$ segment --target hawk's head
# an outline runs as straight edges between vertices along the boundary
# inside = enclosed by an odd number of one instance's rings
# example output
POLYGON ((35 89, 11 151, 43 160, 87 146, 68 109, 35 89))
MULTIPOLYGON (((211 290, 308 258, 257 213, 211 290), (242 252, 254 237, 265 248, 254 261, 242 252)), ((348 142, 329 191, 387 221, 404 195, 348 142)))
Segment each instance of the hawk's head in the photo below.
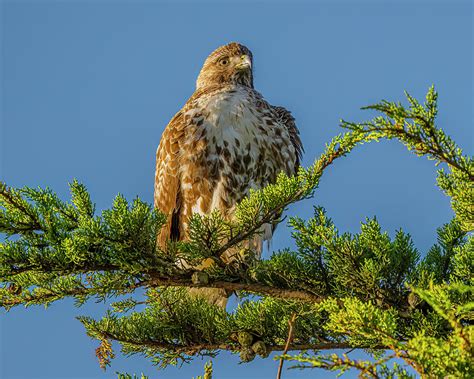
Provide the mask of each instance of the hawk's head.
POLYGON ((238 43, 233 42, 220 47, 210 54, 206 60, 201 70, 196 83, 198 89, 210 86, 230 84, 239 84, 253 88, 252 61, 252 54, 248 48, 238 43))

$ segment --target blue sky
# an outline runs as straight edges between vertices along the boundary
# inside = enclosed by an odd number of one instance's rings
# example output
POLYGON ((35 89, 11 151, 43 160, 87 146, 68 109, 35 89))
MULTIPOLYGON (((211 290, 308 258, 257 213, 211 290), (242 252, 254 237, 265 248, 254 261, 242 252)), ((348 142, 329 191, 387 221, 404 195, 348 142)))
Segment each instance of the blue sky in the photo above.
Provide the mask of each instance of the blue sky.
MULTIPOLYGON (((438 124, 471 155, 474 150, 473 105, 473 7, 471 1, 298 1, 222 2, 94 1, 2 1, 1 6, 1 83, 0 178, 12 186, 50 186, 64 199, 68 198, 67 183, 75 178, 86 184, 99 210, 109 207, 117 192, 152 202, 155 151, 165 125, 192 93, 198 72, 206 56, 218 46, 235 40, 247 45, 254 53, 256 87, 271 103, 289 108, 297 120, 305 147, 304 165, 309 165, 333 135, 339 133, 338 119, 363 120, 373 115, 358 108, 382 99, 403 100, 404 89, 420 99, 433 82, 440 93, 438 124)), ((341 231, 357 232, 363 219, 376 215, 383 228, 392 235, 400 226, 412 234, 416 246, 424 253, 435 240, 435 229, 452 217, 448 199, 435 187, 436 170, 431 161, 415 157, 394 141, 360 147, 325 173, 315 198, 291 207, 288 213, 309 217, 313 203, 324 206, 341 231)), ((91 303, 77 310, 69 300, 47 308, 14 309, 0 315, 0 378, 114 378, 114 371, 143 372, 154 378, 190 378, 202 372, 203 360, 181 368, 157 372, 146 360, 136 357, 125 359, 119 355, 105 374, 99 369, 94 353, 96 342, 89 339, 74 315, 85 314, 100 318, 105 305, 91 303)), ((259 360, 240 366, 236 357, 226 353, 214 361, 217 379, 275 377, 277 364, 269 360, 259 360)), ((293 245, 286 227, 279 227, 273 242, 273 250, 293 245)), ((335 377, 333 373, 292 371, 284 374, 285 378, 335 377)))

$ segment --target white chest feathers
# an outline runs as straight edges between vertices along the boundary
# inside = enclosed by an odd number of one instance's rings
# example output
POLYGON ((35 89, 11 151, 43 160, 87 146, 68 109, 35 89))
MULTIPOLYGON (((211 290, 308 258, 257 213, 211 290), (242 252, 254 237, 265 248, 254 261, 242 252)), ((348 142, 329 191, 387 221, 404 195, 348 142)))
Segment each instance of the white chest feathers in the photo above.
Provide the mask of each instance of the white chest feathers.
POLYGON ((205 111, 204 127, 205 127, 208 140, 222 146, 229 145, 239 150, 239 146, 234 146, 237 140, 241 148, 247 148, 249 143, 252 145, 258 137, 258 124, 262 121, 257 117, 255 105, 251 103, 254 100, 247 91, 240 89, 216 94, 202 100, 203 104, 200 104, 205 111))

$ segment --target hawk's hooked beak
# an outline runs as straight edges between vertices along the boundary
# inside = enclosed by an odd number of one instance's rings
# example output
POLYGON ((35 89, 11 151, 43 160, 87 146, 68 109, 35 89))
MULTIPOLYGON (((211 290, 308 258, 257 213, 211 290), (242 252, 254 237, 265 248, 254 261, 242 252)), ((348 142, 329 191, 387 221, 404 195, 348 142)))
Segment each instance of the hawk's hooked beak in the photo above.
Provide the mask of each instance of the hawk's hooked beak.
POLYGON ((240 61, 236 66, 236 68, 239 70, 247 70, 251 69, 251 65, 252 65, 250 57, 247 55, 243 55, 240 57, 240 61))

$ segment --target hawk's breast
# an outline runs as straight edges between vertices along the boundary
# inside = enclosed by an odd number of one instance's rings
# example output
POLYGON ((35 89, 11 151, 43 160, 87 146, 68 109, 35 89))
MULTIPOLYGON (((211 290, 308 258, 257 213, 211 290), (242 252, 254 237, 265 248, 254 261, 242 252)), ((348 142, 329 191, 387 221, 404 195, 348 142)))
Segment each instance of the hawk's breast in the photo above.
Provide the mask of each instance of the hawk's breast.
POLYGON ((186 123, 186 146, 181 166, 182 179, 181 188, 183 194, 190 202, 185 213, 193 212, 208 213, 214 209, 218 209, 228 216, 232 216, 235 204, 244 198, 251 188, 260 188, 275 181, 277 175, 281 170, 292 175, 296 161, 295 149, 291 143, 288 131, 276 118, 268 104, 252 89, 244 87, 232 87, 199 97, 184 115, 186 123))

